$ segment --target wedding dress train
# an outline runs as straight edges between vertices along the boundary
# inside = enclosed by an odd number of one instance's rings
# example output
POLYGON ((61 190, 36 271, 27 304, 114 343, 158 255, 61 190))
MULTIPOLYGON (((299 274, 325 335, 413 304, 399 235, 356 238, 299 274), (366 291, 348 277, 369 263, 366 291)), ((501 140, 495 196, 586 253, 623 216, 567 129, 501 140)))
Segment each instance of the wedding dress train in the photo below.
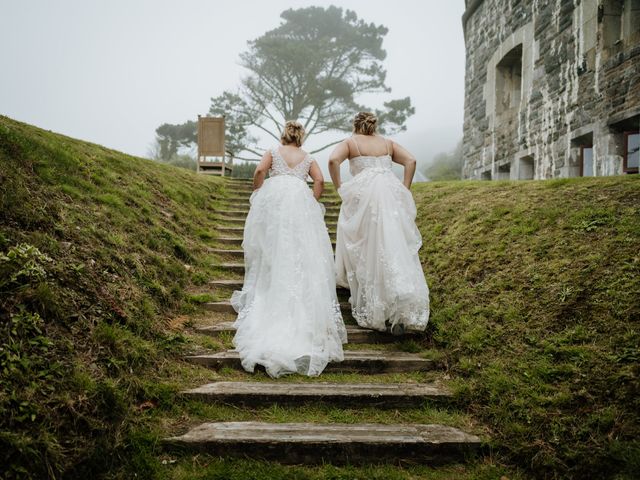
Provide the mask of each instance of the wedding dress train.
POLYGON ((315 199, 306 182, 312 159, 308 156, 292 169, 281 156, 279 148, 273 148, 270 176, 259 189, 252 193, 250 210, 245 223, 243 245, 245 260, 245 273, 243 289, 233 293, 232 303, 239 315, 235 323, 237 331, 233 341, 239 353, 243 368, 252 372, 257 364, 263 365, 270 376, 275 377, 296 372, 304 375, 315 376, 320 374, 329 362, 343 361, 342 344, 348 341, 336 294, 335 278, 332 247, 324 220, 322 207, 315 199))
POLYGON ((429 292, 418 255, 422 242, 421 235, 415 223, 416 207, 411 193, 392 172, 392 156, 388 154, 380 156, 357 156, 349 160, 352 178, 341 185, 339 192, 342 200, 337 229, 336 256, 336 276, 338 285, 350 288, 353 315, 360 326, 378 330, 395 330, 396 325, 405 330, 425 330, 429 317, 429 292))

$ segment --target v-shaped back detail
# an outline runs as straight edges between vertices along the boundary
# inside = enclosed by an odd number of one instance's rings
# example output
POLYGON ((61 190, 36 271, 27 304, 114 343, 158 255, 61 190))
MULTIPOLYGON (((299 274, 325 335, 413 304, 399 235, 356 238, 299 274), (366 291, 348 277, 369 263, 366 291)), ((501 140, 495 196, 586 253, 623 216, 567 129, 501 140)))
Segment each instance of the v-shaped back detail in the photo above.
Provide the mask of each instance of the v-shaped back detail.
POLYGON ((279 146, 276 146, 271 149, 272 157, 272 164, 268 174, 272 177, 279 175, 287 175, 294 176, 303 180, 306 181, 312 160, 309 154, 305 152, 305 158, 292 167, 288 164, 283 157, 279 146))

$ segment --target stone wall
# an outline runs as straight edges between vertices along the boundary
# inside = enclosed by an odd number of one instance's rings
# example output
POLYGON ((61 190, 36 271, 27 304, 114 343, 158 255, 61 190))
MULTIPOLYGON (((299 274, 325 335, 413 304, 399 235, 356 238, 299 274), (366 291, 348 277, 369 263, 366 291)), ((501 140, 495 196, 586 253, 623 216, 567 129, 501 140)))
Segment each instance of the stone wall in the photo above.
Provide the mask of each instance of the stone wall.
POLYGON ((463 177, 481 179, 539 179, 585 175, 611 175, 622 174, 628 132, 640 131, 640 0, 470 0, 463 20, 467 54, 465 87, 464 158, 463 177))

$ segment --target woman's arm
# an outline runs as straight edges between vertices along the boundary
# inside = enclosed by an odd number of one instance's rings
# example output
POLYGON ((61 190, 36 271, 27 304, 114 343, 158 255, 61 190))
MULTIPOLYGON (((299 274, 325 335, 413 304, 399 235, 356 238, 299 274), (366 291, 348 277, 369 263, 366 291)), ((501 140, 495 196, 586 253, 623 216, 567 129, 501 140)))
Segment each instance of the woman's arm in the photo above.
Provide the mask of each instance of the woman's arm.
POLYGON ((268 171, 271 167, 272 161, 272 156, 271 151, 267 151, 263 156, 254 173, 253 182, 253 186, 254 190, 259 189, 262 185, 264 181, 268 171))
POLYGON ((410 189, 416 169, 416 159, 410 152, 400 145, 393 141, 391 141, 392 160, 404 167, 404 178, 403 183, 407 189, 410 189))
POLYGON ((336 189, 339 189, 341 185, 340 172, 340 165, 343 161, 347 159, 349 155, 349 147, 346 140, 344 140, 336 146, 336 147, 330 155, 329 162, 329 172, 333 183, 336 189))
POLYGON ((315 160, 313 160, 310 167, 309 174, 313 181, 313 194, 316 200, 319 200, 323 192, 324 188, 324 179, 320 168, 315 160))

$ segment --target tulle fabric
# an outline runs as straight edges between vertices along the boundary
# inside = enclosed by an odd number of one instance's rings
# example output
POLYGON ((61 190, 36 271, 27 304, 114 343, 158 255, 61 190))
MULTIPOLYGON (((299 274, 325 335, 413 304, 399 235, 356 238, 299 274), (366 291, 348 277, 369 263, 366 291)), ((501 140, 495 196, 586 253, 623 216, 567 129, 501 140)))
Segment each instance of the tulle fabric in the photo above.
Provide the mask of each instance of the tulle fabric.
POLYGON ((238 314, 235 324, 237 331, 233 341, 245 370, 253 372, 256 364, 263 365, 271 377, 294 373, 312 376, 318 376, 329 362, 343 361, 342 344, 347 342, 346 332, 337 300, 332 249, 321 206, 315 199, 305 181, 293 175, 283 174, 267 179, 261 188, 252 194, 250 210, 245 224, 243 246, 245 258, 245 276, 243 289, 233 293, 232 303, 238 314))
POLYGON ((355 157, 350 160, 350 167, 353 178, 343 183, 339 191, 342 201, 337 230, 336 255, 336 278, 339 285, 350 288, 353 315, 360 326, 378 330, 384 330, 399 323, 407 330, 421 331, 426 328, 429 317, 429 291, 419 259, 418 252, 422 244, 422 239, 415 223, 416 207, 411 193, 391 171, 392 160, 389 155, 377 157, 355 157))

